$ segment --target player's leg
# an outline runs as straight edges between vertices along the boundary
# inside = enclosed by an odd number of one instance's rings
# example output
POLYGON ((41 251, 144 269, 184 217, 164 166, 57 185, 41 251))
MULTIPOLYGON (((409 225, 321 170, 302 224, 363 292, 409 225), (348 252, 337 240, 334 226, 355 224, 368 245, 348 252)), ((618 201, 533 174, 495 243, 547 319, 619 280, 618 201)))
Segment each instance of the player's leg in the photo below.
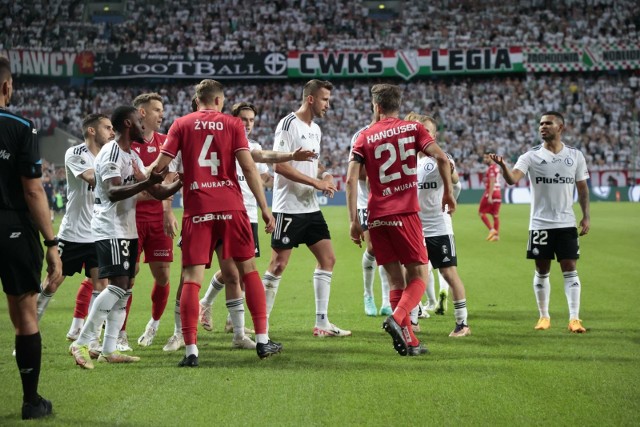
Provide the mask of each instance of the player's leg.
POLYGON ((569 228, 557 230, 557 236, 555 241, 557 254, 564 280, 564 288, 569 310, 569 323, 568 330, 574 333, 582 333, 586 332, 579 315, 580 310, 581 288, 581 282, 576 267, 579 256, 579 252, 578 233, 576 228, 569 228))
POLYGON ((199 309, 199 298, 200 284, 204 278, 205 264, 199 265, 189 265, 184 267, 184 281, 180 298, 180 315, 182 326, 182 332, 185 343, 185 356, 179 364, 180 367, 197 367, 199 354, 197 344, 197 328, 199 309))
POLYGON ((388 276, 383 266, 379 264, 378 269, 378 273, 380 278, 381 284, 381 292, 382 298, 381 305, 379 313, 382 316, 388 316, 392 314, 392 310, 389 299, 390 291, 390 285, 388 276))
POLYGON ((266 302, 267 314, 269 317, 273 308, 281 279, 283 273, 288 263, 292 250, 291 248, 272 248, 271 260, 270 261, 266 271, 263 276, 262 280, 266 296, 266 302))
POLYGON ((224 289, 225 284, 220 270, 218 270, 212 277, 208 288, 204 296, 200 301, 200 308, 199 321, 205 330, 210 331, 213 329, 211 308, 215 299, 222 289, 224 289))
POLYGON ((552 243, 553 235, 549 230, 530 230, 527 248, 527 258, 535 260, 535 271, 533 279, 533 288, 539 313, 539 320, 533 329, 540 330, 545 330, 550 328, 549 302, 551 289, 550 282, 550 270, 551 262, 555 257, 552 243))
POLYGON ((180 299, 183 285, 184 281, 184 274, 182 269, 178 288, 176 292, 176 298, 174 308, 174 331, 173 335, 169 338, 167 342, 163 348, 163 351, 168 352, 177 351, 185 345, 184 338, 182 334, 182 324, 180 316, 180 299))
MULTIPOLYGON (((107 286, 107 282, 98 278, 99 273, 97 255, 95 243, 78 244, 77 249, 74 244, 69 244, 63 252, 68 259, 68 265, 75 270, 74 261, 70 256, 77 250, 82 252, 76 259, 80 268, 77 272, 81 272, 84 265, 85 279, 81 284, 77 292, 76 297, 73 318, 67 335, 67 339, 73 341, 77 339, 81 329, 88 314, 95 297, 107 286)), ((96 340, 99 339, 99 332, 96 336, 96 340)), ((63 263, 63 269, 65 268, 63 263)), ((66 272, 71 273, 71 271, 66 272)))
POLYGON ((57 280, 53 281, 49 280, 48 275, 44 280, 41 285, 42 291, 38 294, 37 299, 37 311, 38 321, 41 320, 53 296, 59 287, 67 277, 63 275, 57 280))
POLYGON ((364 292, 364 306, 365 314, 369 316, 376 316, 377 312, 373 290, 373 285, 375 276, 376 264, 374 255, 373 246, 371 245, 367 225, 368 209, 358 209, 358 218, 363 231, 364 240, 365 242, 365 250, 362 257, 362 265, 364 292))
POLYGON ((471 335, 467 319, 468 315, 466 301, 466 294, 464 285, 458 274, 456 266, 449 266, 447 267, 440 267, 440 272, 451 288, 453 296, 454 313, 456 324, 455 329, 451 332, 449 336, 454 337, 461 337, 471 335))

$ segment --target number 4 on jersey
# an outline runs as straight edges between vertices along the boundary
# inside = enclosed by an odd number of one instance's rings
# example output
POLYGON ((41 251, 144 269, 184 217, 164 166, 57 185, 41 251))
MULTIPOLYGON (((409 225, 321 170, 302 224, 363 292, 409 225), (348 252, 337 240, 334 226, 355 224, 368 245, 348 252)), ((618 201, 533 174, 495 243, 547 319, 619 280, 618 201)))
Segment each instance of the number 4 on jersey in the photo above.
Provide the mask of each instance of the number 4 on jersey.
POLYGON ((199 166, 204 167, 210 167, 212 176, 217 176, 218 172, 218 167, 221 165, 216 152, 209 153, 209 150, 213 141, 213 135, 208 135, 206 138, 198 159, 199 166))

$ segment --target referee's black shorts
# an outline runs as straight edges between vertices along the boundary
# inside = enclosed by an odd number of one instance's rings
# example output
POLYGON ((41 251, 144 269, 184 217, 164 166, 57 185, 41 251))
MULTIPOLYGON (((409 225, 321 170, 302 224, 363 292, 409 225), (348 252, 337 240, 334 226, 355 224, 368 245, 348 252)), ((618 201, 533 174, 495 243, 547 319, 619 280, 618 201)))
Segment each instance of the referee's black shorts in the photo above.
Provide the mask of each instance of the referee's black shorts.
POLYGON ((9 295, 21 295, 31 292, 40 292, 40 283, 44 254, 37 229, 27 212, 21 211, 0 210, 0 279, 5 293, 9 295))

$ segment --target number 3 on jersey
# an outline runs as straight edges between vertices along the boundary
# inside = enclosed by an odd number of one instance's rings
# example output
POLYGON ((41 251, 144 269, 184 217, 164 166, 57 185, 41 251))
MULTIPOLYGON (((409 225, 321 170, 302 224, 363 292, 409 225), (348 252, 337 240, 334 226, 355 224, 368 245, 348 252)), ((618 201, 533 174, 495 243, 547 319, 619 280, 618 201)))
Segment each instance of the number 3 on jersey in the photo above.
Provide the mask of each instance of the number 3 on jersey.
POLYGON ((210 167, 212 176, 218 176, 218 167, 220 166, 220 162, 218 159, 217 152, 209 152, 214 136, 209 134, 206 138, 198 159, 199 166, 204 167, 210 167))

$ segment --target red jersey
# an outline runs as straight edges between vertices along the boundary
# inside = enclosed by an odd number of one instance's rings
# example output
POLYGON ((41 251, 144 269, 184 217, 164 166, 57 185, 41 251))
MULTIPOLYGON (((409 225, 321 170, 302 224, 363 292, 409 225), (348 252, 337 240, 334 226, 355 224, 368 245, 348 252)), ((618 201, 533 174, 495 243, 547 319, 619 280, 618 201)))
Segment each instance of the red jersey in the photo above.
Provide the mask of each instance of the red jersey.
POLYGON ((385 216, 419 211, 417 192, 417 150, 424 151, 434 140, 422 124, 415 122, 409 122, 395 118, 385 118, 360 133, 354 145, 352 152, 354 156, 358 156, 363 159, 370 186, 370 192, 368 201, 369 221, 385 216))
POLYGON ((500 192, 501 187, 500 180, 501 172, 500 168, 497 164, 493 163, 488 166, 488 167, 484 177, 485 193, 489 193, 500 192), (493 188, 489 188, 489 183, 491 178, 495 179, 493 188))
MULTIPOLYGON (((166 139, 167 135, 155 132, 150 140, 145 140, 144 144, 136 142, 132 142, 131 147, 139 156, 145 166, 148 166, 156 160, 160 153, 160 150, 166 139)), ((137 202, 136 207, 136 222, 163 221, 163 210, 162 201, 156 200, 147 200, 137 202)))
POLYGON ((189 216, 222 211, 245 210, 241 191, 236 175, 236 152, 249 149, 248 142, 242 122, 239 118, 210 110, 201 110, 177 119, 171 126, 165 143, 161 151, 172 158, 181 150, 184 172, 183 189, 185 216, 189 216))

